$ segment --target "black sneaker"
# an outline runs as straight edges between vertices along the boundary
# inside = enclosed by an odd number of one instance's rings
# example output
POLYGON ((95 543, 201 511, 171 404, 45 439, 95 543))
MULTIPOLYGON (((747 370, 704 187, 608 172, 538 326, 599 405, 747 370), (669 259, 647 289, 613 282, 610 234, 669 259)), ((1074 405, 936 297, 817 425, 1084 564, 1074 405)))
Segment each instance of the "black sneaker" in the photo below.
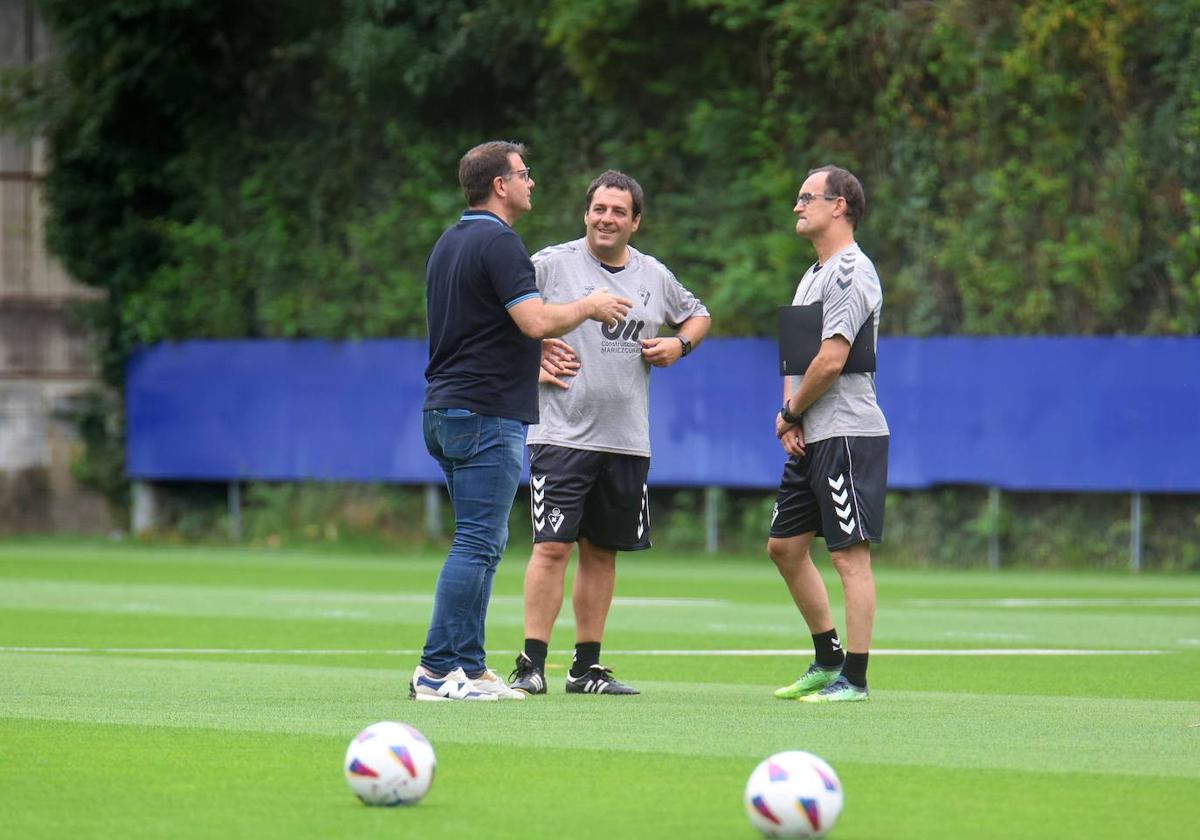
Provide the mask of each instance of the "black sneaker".
POLYGON ((547 690, 543 670, 535 666, 531 659, 524 652, 520 652, 516 660, 516 667, 510 675, 508 680, 510 689, 522 692, 527 695, 545 694, 547 690))
POLYGON ((573 677, 568 673, 565 687, 566 693, 608 694, 621 695, 637 695, 641 693, 636 689, 622 683, 612 677, 611 670, 595 663, 583 676, 573 677))

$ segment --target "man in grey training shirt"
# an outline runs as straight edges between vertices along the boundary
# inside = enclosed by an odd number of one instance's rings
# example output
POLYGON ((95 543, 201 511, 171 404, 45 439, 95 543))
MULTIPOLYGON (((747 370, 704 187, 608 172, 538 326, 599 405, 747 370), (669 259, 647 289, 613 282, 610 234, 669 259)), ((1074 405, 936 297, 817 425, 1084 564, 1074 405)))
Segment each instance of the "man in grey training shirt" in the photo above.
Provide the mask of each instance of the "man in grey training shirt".
POLYGON ((865 211, 865 195, 857 177, 842 168, 827 166, 809 172, 795 203, 796 233, 811 241, 819 259, 801 278, 792 305, 822 304, 821 347, 803 375, 784 378, 782 409, 775 418, 776 434, 790 458, 784 467, 771 524, 768 549, 812 635, 816 659, 795 682, 774 692, 777 698, 817 702, 859 701, 868 699, 866 673, 875 609, 875 593, 869 543, 881 541, 886 488, 889 429, 876 400, 874 373, 844 371, 852 346, 864 325, 871 324, 859 341, 877 342, 882 300, 881 284, 871 261, 855 242, 855 230, 865 211), (808 552, 815 536, 823 536, 844 589, 846 629, 845 653, 837 636, 824 583, 808 552))
POLYGON ((651 366, 667 367, 692 351, 708 332, 708 311, 663 264, 628 245, 641 220, 644 193, 637 181, 611 169, 594 180, 587 191, 584 238, 545 248, 532 257, 538 287, 547 303, 572 300, 601 287, 633 301, 633 308, 618 325, 584 324, 557 340, 543 341, 543 370, 539 392, 540 423, 529 428, 530 482, 534 546, 524 580, 525 644, 510 678, 511 688, 530 694, 546 693, 544 669, 550 635, 563 601, 565 572, 573 545, 578 543, 579 559, 572 595, 576 624, 575 656, 564 687, 567 693, 633 695, 637 690, 616 680, 599 661, 603 631, 614 592, 616 552, 649 549, 650 524, 646 481, 649 465, 649 379, 651 366), (657 337, 663 324, 676 328, 674 335, 657 337))
POLYGON ((486 663, 485 628, 494 575, 507 543, 509 516, 521 473, 525 426, 538 420, 538 385, 542 338, 566 334, 588 318, 615 325, 633 303, 598 291, 584 300, 548 305, 536 286, 535 271, 513 223, 531 209, 534 180, 524 160, 525 147, 517 142, 489 141, 472 148, 459 161, 459 181, 469 206, 437 241, 426 263, 426 303, 429 349, 422 426, 427 449, 443 471, 455 516, 454 539, 438 577, 426 642, 410 682, 410 698, 419 701, 525 700, 524 694, 510 690, 486 663))

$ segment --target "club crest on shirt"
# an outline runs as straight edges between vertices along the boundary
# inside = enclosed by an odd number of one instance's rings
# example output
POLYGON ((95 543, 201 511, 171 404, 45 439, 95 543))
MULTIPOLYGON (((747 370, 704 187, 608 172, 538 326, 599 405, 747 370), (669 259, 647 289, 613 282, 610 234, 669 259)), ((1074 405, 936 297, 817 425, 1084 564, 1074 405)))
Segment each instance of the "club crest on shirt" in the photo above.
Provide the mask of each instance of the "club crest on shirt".
POLYGON ((646 286, 642 285, 638 287, 638 294, 641 299, 644 306, 648 305, 650 297, 650 290, 646 286))

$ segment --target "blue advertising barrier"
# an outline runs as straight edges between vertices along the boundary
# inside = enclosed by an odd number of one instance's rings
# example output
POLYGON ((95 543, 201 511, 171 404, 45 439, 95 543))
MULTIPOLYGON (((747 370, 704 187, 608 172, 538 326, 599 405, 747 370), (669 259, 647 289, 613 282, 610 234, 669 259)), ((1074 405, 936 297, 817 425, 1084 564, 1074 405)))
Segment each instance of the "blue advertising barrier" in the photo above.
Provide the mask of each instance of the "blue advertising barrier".
MULTIPOLYGON (((877 377, 879 397, 891 428, 889 487, 898 489, 974 483, 1016 490, 1200 493, 1200 338, 881 338, 877 377)), ((132 478, 150 480, 319 480, 439 484, 442 475, 424 448, 420 419, 427 345, 421 339, 352 342, 198 341, 160 345, 135 353, 127 368, 127 472, 132 478)), ((710 339, 693 355, 670 368, 652 372, 652 482, 661 486, 775 487, 784 459, 772 427, 782 394, 775 344, 768 339, 710 339)))

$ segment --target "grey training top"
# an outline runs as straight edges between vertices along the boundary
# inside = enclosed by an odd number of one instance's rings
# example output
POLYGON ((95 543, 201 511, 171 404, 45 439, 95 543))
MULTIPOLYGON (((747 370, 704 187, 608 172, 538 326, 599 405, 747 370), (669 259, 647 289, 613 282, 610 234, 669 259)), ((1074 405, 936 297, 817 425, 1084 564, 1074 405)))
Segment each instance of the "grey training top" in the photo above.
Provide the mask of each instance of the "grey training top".
MULTIPOLYGON (((873 319, 873 339, 877 346, 882 299, 881 285, 872 262, 855 242, 829 258, 823 266, 810 268, 800 281, 792 305, 803 305, 823 301, 822 341, 839 335, 852 343, 867 318, 873 319)), ((803 415, 803 430, 806 443, 841 436, 876 437, 890 434, 886 420, 877 402, 874 373, 847 373, 839 376, 830 387, 803 415)), ((804 376, 792 376, 793 394, 804 376)))
POLYGON ((656 337, 664 323, 675 327, 692 316, 708 316, 708 310, 661 262, 629 246, 629 259, 623 270, 609 273, 591 253, 584 238, 543 249, 532 256, 538 287, 546 303, 566 303, 584 296, 605 286, 613 294, 633 300, 633 308, 616 328, 589 319, 563 337, 582 365, 566 390, 547 384, 539 385, 540 424, 530 426, 526 442, 649 457, 649 365, 641 355, 640 339, 656 337))

